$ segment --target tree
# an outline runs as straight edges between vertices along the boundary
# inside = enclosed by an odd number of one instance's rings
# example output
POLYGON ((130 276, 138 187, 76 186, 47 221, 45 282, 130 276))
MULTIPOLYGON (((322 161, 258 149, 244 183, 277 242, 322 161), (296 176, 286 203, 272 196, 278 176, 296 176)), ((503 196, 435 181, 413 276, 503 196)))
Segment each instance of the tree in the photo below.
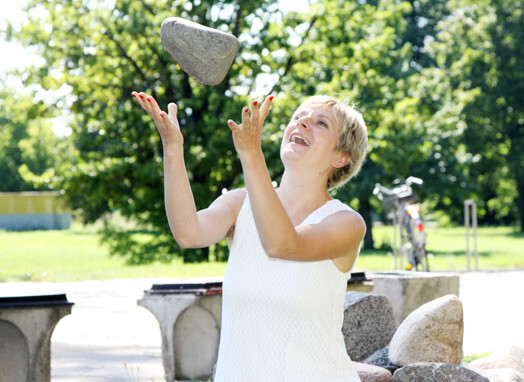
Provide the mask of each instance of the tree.
MULTIPOLYGON (((156 235, 152 241, 144 243, 137 242, 131 233, 108 224, 104 237, 114 253, 123 254, 132 263, 160 260, 168 261, 179 254, 186 261, 208 260, 209 250, 181 250, 172 239, 165 215, 163 197, 161 143, 153 123, 132 100, 131 90, 149 91, 164 108, 168 102, 176 101, 179 107, 179 119, 185 139, 186 164, 198 208, 205 207, 224 190, 242 185, 240 164, 235 155, 226 120, 239 114, 246 101, 245 94, 254 89, 256 76, 261 71, 262 46, 257 43, 267 32, 267 26, 276 11, 275 1, 251 2, 246 0, 217 2, 206 0, 164 2, 159 0, 116 0, 112 6, 99 6, 97 2, 76 0, 70 1, 48 0, 30 2, 27 6, 30 18, 20 31, 9 29, 10 37, 36 49, 46 63, 40 67, 31 68, 23 78, 26 84, 39 84, 46 89, 57 89, 65 84, 71 87, 71 93, 60 100, 74 115, 71 125, 76 157, 72 166, 63 165, 56 174, 56 185, 63 189, 74 207, 80 210, 85 222, 92 222, 117 209, 123 216, 136 222, 137 229, 153 231, 156 235), (225 80, 215 88, 201 85, 182 72, 161 45, 159 31, 162 20, 174 15, 232 33, 240 39, 242 46, 237 59, 225 80)), ((225 247, 224 243, 213 248, 218 258, 226 258, 225 247)))
MULTIPOLYGON (((363 113, 368 126, 370 148, 368 157, 360 174, 345 187, 336 192, 338 197, 356 207, 366 220, 368 230, 365 240, 365 247, 373 248, 371 219, 372 209, 382 209, 371 193, 376 182, 390 184, 395 179, 413 175, 425 179, 425 185, 420 191, 423 200, 428 199, 429 206, 453 208, 454 216, 459 216, 462 209, 459 200, 467 190, 465 178, 460 169, 466 162, 457 160, 457 153, 465 148, 456 144, 458 133, 455 125, 460 119, 461 107, 453 107, 451 90, 437 100, 432 96, 442 76, 435 77, 434 60, 424 49, 426 41, 437 34, 436 25, 447 13, 443 2, 434 3, 429 1, 413 2, 369 1, 348 2, 333 0, 317 3, 308 15, 299 13, 289 14, 283 25, 285 30, 303 30, 295 45, 289 45, 284 56, 287 60, 286 71, 275 88, 292 97, 317 93, 339 94, 353 101, 363 113)), ((273 71, 277 71, 283 60, 281 52, 273 51, 273 71)))
POLYGON ((479 210, 481 219, 486 222, 503 221, 520 220, 520 229, 524 231, 524 135, 524 55, 522 43, 524 36, 524 4, 522 0, 500 1, 477 1, 457 0, 448 3, 453 16, 440 22, 438 38, 430 47, 441 71, 446 74, 452 87, 459 90, 456 98, 463 106, 464 110, 462 143, 475 161, 475 165, 469 167, 469 177, 477 187, 477 194, 481 202, 479 210))
POLYGON ((60 148, 64 147, 63 140, 55 136, 52 130, 52 115, 46 106, 42 101, 35 101, 32 94, 19 94, 5 87, 1 87, 0 94, 0 173, 2 175, 0 181, 0 192, 9 192, 32 191, 38 189, 52 189, 51 178, 38 185, 23 175, 29 173, 37 175, 41 175, 51 168, 53 168, 61 156, 60 148))

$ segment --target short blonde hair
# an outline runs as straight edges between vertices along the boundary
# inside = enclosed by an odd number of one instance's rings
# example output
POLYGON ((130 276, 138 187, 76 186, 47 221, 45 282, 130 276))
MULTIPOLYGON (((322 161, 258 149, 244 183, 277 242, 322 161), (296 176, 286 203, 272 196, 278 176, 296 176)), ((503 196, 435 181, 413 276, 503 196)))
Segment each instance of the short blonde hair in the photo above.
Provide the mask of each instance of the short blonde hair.
POLYGON ((332 107, 332 111, 340 129, 337 144, 337 150, 350 154, 350 159, 347 165, 340 168, 335 168, 328 179, 327 186, 328 189, 333 189, 343 185, 359 172, 365 157, 368 143, 367 132, 367 128, 361 113, 354 108, 354 106, 330 96, 324 95, 317 95, 307 99, 299 106, 325 106, 332 107))

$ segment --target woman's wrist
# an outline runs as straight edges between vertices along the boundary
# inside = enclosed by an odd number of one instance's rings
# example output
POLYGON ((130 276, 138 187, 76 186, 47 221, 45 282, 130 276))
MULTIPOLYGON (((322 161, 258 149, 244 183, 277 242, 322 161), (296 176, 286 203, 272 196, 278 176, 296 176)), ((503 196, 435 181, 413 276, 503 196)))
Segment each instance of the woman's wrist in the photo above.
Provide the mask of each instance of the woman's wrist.
POLYGON ((241 153, 239 153, 240 160, 243 165, 247 165, 251 167, 260 163, 264 163, 265 165, 265 158, 263 154, 262 150, 256 150, 247 152, 241 153))
POLYGON ((163 150, 165 158, 166 157, 170 157, 182 154, 184 150, 183 145, 171 144, 167 144, 169 145, 163 145, 163 150))

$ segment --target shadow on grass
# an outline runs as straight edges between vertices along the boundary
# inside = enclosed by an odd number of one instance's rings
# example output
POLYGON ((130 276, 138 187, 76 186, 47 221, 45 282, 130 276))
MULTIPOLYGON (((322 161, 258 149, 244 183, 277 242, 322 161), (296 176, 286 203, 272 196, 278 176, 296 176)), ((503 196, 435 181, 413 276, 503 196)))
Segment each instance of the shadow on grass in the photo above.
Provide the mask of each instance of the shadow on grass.
POLYGON ((524 232, 516 231, 512 232, 511 232, 506 235, 505 236, 513 238, 519 238, 524 239, 524 232))
MULTIPOLYGON (((428 255, 439 256, 448 256, 461 257, 465 257, 466 255, 465 251, 463 250, 452 251, 446 250, 439 251, 437 250, 428 250, 428 255)), ((494 252, 482 251, 481 251, 477 253, 480 257, 484 257, 486 258, 496 254, 492 253, 494 252)), ((473 257, 473 253, 471 253, 472 258, 473 257)))

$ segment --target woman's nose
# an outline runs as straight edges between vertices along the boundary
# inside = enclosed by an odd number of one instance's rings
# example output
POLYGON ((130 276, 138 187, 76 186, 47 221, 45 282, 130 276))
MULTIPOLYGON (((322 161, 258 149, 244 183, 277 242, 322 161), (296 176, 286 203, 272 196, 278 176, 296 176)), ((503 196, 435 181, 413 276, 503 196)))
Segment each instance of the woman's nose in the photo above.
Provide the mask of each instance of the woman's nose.
POLYGON ((305 117, 301 117, 298 121, 298 125, 303 128, 305 129, 309 129, 309 122, 310 122, 308 117, 304 116, 305 117))

